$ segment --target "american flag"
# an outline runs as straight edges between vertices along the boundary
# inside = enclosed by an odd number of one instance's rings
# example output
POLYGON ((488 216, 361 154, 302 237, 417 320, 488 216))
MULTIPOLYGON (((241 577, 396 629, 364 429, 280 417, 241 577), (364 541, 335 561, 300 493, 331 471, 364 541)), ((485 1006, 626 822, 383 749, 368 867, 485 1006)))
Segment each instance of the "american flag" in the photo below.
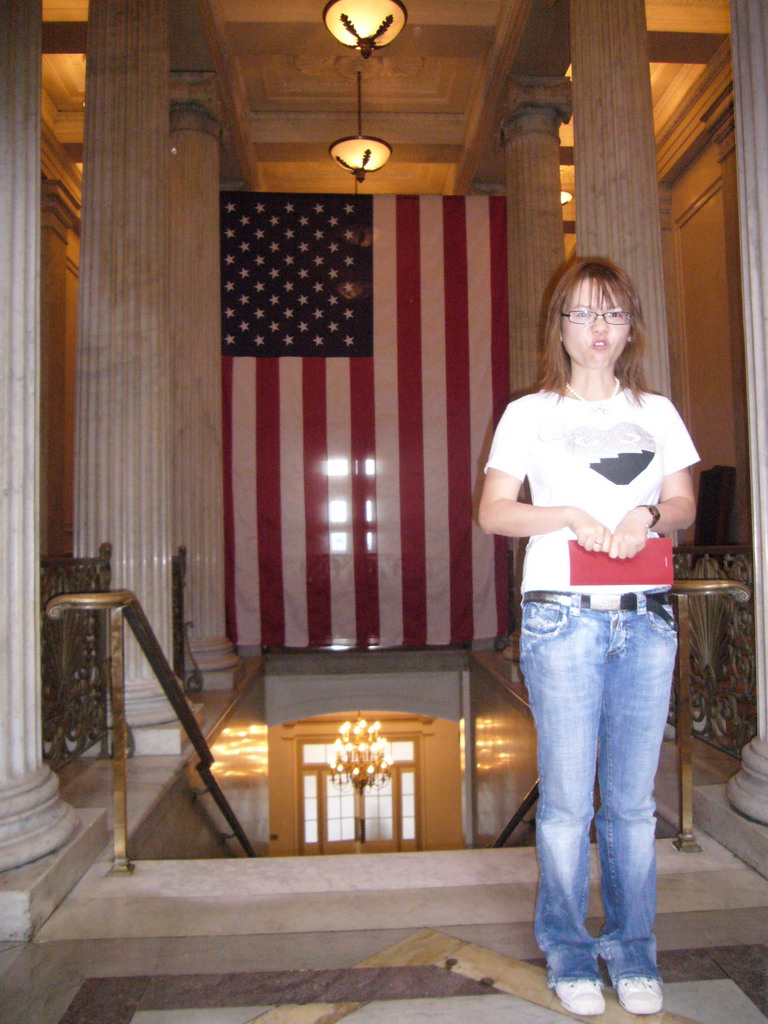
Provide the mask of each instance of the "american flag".
POLYGON ((222 198, 222 308, 223 351, 228 355, 265 357, 278 356, 371 356, 373 346, 372 253, 372 197, 339 197, 320 195, 287 195, 228 192, 222 198))
POLYGON ((225 193, 222 198, 222 330, 228 635, 244 647, 355 647, 444 646, 505 634, 507 626, 506 542, 483 535, 473 518, 492 430, 508 399, 509 375, 505 206, 503 197, 361 196, 225 193))

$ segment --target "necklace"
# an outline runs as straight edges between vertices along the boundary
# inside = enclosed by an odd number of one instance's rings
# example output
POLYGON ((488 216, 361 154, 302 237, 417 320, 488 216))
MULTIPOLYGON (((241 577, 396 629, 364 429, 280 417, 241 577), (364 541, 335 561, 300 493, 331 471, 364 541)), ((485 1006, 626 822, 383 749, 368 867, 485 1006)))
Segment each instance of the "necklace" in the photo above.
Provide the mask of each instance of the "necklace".
POLYGON ((618 378, 614 377, 615 386, 612 394, 606 399, 595 402, 586 399, 573 389, 569 383, 566 383, 566 390, 575 398, 579 401, 587 405, 595 411, 603 415, 607 413, 607 403, 617 396, 622 388, 618 378))

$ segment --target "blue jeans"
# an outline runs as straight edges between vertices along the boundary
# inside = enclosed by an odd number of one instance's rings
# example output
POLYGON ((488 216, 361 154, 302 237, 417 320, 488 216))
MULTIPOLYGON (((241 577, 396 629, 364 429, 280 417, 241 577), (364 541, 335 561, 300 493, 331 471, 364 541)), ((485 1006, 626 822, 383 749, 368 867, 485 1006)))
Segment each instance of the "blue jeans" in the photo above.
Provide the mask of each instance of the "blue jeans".
POLYGON ((659 980, 653 924, 656 904, 654 782, 667 714, 678 637, 672 623, 646 609, 645 599, 639 594, 637 611, 596 611, 581 608, 578 597, 564 596, 559 604, 529 602, 523 606, 520 660, 538 733, 539 797, 536 825, 540 877, 535 924, 536 940, 547 958, 549 983, 599 978, 597 955, 605 958, 614 985, 623 978, 644 977, 659 980), (596 762, 601 800, 596 826, 605 921, 601 935, 595 939, 585 928, 589 891, 589 832, 594 810, 593 800, 596 762))

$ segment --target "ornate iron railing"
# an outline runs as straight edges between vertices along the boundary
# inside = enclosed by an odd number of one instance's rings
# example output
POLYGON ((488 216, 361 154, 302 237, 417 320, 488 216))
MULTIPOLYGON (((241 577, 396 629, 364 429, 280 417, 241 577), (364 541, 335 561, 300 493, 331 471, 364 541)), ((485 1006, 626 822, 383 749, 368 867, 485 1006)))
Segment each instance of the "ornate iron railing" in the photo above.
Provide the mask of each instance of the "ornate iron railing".
POLYGON ((192 651, 189 638, 189 630, 194 623, 185 620, 185 609, 184 598, 187 572, 186 547, 182 545, 172 560, 172 602, 173 624, 173 654, 172 661, 174 674, 182 681, 186 693, 197 693, 203 689, 203 676, 192 651))
POLYGON ((131 873, 133 869, 127 850, 128 833, 127 810, 127 766, 128 746, 123 669, 124 619, 128 622, 134 636, 152 669, 179 721, 199 758, 196 770, 248 857, 256 857, 255 851, 212 772, 213 756, 186 698, 179 680, 170 665, 141 606, 133 593, 124 589, 101 594, 90 593, 62 594, 52 599, 46 606, 47 615, 54 620, 60 620, 69 614, 95 613, 102 618, 109 635, 109 657, 106 662, 110 689, 112 715, 113 827, 114 860, 112 871, 119 874, 131 873))
MULTIPOLYGON (((102 756, 106 754, 108 734, 108 672, 106 662, 110 645, 102 616, 91 611, 80 615, 68 612, 56 622, 43 614, 41 625, 42 744, 44 758, 55 771, 59 769, 98 743, 102 756)), ((45 558, 40 561, 41 610, 53 596, 79 592, 95 593, 108 591, 111 583, 111 544, 102 544, 97 558, 45 558)))
MULTIPOLYGON (((43 615, 41 624, 42 728, 43 757, 55 772, 98 744, 100 756, 108 754, 108 677, 109 637, 105 629, 103 616, 90 609, 77 615, 68 611, 57 621, 43 615)), ((101 544, 97 558, 50 557, 41 559, 41 610, 54 597, 65 594, 107 592, 111 586, 111 543, 101 544)), ((202 690, 202 676, 190 649, 184 617, 184 591, 186 571, 186 548, 180 547, 172 562, 173 669, 189 693, 202 690)))
MULTIPOLYGON (((757 707, 755 651, 754 604, 752 597, 743 604, 737 604, 728 598, 719 596, 706 598, 690 596, 691 645, 691 706, 693 735, 732 755, 741 756, 741 750, 757 733, 757 707)), ((737 581, 753 591, 753 561, 751 548, 747 546, 725 547, 681 547, 675 550, 675 579, 728 579, 737 581)), ((669 721, 674 721, 675 713, 672 708, 669 721)))

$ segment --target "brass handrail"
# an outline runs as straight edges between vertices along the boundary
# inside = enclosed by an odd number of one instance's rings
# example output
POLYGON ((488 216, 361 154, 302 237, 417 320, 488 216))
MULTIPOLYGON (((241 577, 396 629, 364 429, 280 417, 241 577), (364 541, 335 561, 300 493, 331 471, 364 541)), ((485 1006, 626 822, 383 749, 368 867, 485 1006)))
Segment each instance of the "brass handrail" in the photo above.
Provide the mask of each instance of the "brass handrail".
POLYGON ((735 580, 725 579, 675 579, 670 593, 676 598, 678 630, 678 650, 675 679, 676 685, 676 739, 678 754, 679 822, 679 832, 674 844, 680 852, 699 852, 701 848, 696 840, 693 828, 692 716, 691 705, 691 672, 690 668, 691 632, 688 599, 692 597, 729 596, 741 604, 750 599, 749 588, 735 580))
POLYGON ((97 610, 109 616, 110 651, 109 672, 112 713, 113 757, 113 805, 114 819, 113 838, 114 850, 113 873, 128 874, 134 869, 127 854, 127 727, 125 717, 123 654, 124 633, 123 618, 127 620, 135 637, 161 685, 168 700, 200 759, 196 770, 248 856, 255 857, 256 853, 211 770, 214 758, 168 661, 136 596, 128 589, 99 593, 62 594, 50 599, 45 612, 53 619, 59 619, 66 610, 97 610))

